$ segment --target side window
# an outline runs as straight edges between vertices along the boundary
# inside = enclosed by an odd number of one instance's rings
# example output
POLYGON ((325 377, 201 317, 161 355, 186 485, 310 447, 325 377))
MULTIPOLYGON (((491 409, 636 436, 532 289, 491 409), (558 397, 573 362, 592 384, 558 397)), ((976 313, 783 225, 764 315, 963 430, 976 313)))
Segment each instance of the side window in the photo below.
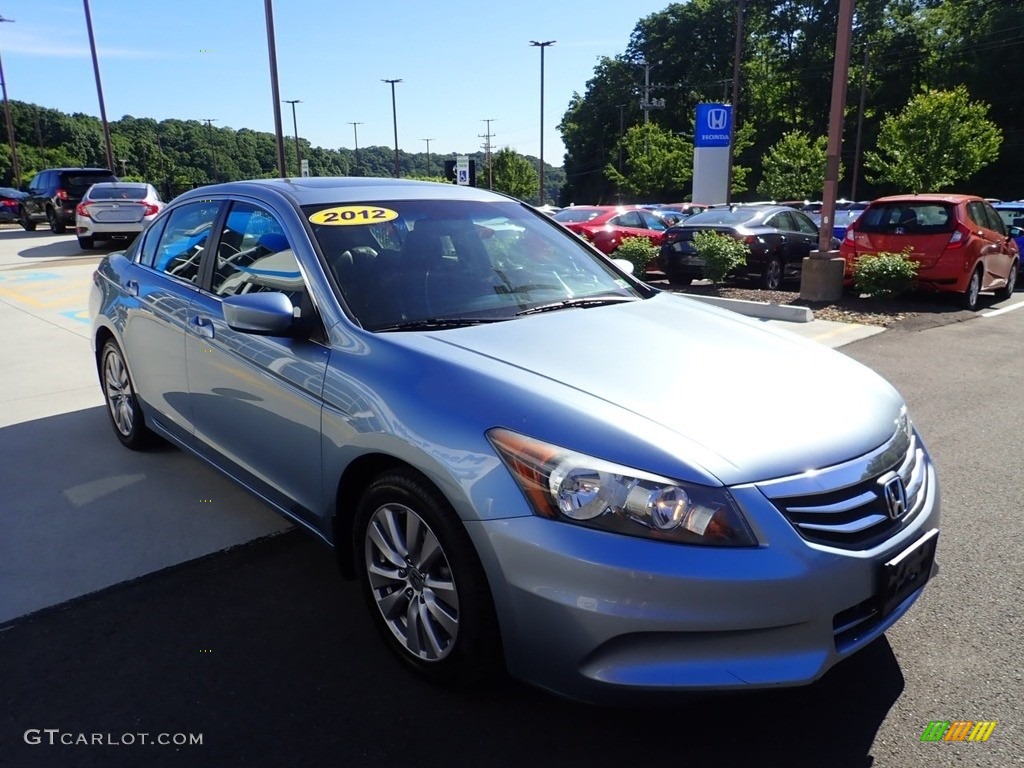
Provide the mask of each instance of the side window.
POLYGON ((164 217, 153 225, 152 225, 139 237, 142 241, 141 246, 138 250, 138 262, 143 265, 150 267, 155 267, 155 263, 158 243, 167 223, 169 217, 164 217))
POLYGON ((789 212, 780 212, 766 221, 766 226, 772 227, 781 231, 796 231, 796 227, 789 212))
POLYGON ((221 202, 209 200, 184 204, 172 211, 156 246, 156 252, 152 264, 153 268, 189 282, 198 282, 199 267, 202 255, 206 249, 214 223, 220 210, 221 202))
POLYGON ((967 205, 968 216, 975 225, 988 228, 989 226, 985 212, 983 203, 979 201, 970 201, 967 205))
POLYGON ((613 225, 631 228, 644 228, 643 222, 639 214, 635 211, 628 211, 618 216, 609 223, 613 225))
POLYGON ((798 231, 804 234, 817 236, 819 234, 819 230, 809 218, 802 214, 798 213, 792 213, 791 215, 796 223, 798 231))
POLYGON ((211 293, 222 297, 254 292, 278 291, 287 294, 295 307, 301 307, 306 293, 305 284, 294 253, 280 224, 270 212, 253 204, 237 202, 232 205, 222 230, 211 286, 211 293))
POLYGON ((984 203, 983 206, 987 221, 988 221, 987 227, 1003 236, 1007 234, 1003 221, 999 215, 988 203, 984 203))
POLYGON ((644 228, 656 231, 664 231, 667 227, 666 223, 658 217, 652 214, 645 212, 640 213, 643 223, 644 228))

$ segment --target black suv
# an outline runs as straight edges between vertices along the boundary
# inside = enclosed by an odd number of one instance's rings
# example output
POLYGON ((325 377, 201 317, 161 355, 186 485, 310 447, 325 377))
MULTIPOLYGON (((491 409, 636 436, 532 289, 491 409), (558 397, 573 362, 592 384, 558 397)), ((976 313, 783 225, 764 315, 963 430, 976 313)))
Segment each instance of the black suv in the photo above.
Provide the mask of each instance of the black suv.
POLYGON ((77 205, 92 184, 100 182, 117 182, 117 178, 110 170, 99 168, 57 168, 43 171, 36 175, 29 184, 26 197, 21 204, 21 223, 24 229, 34 231, 38 222, 48 221, 52 233, 63 234, 68 226, 75 227, 77 205))

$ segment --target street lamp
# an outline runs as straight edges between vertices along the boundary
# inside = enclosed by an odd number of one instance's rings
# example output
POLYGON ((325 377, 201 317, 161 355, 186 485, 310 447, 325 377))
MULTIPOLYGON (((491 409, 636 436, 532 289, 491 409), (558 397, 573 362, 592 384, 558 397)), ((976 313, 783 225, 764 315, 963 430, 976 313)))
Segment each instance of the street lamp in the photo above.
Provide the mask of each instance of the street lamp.
POLYGON ((213 182, 219 181, 219 173, 217 167, 217 163, 212 124, 216 119, 206 118, 202 120, 207 123, 213 171, 213 182))
POLYGON ((556 43, 557 41, 552 40, 543 42, 535 41, 530 41, 530 45, 536 47, 540 48, 540 137, 539 204, 543 205, 545 200, 544 185, 544 52, 545 48, 556 43))
POLYGON ((265 0, 265 16, 267 32, 269 61, 272 93, 272 99, 275 127, 276 152, 280 178, 287 178, 287 174, 281 114, 276 52, 272 0, 265 0))
MULTIPOLYGON (((2 67, 2 61, 0 61, 0 86, 2 86, 2 91, 6 128, 8 135, 11 150, 12 162, 12 180, 11 185, 16 188, 19 188, 21 183, 21 174, 14 133, 10 107, 7 94, 6 81, 2 67)), ((14 20, 8 19, 0 15, 0 23, 5 22, 14 22, 14 20)))
POLYGON ((89 0, 83 0, 88 33, 99 103, 100 112, 105 142, 107 168, 112 172, 115 170, 109 126, 106 114, 100 74, 90 11, 89 0))
POLYGON ((423 141, 426 142, 426 149, 427 159, 426 166, 427 170, 426 174, 429 178, 431 169, 430 156, 430 142, 436 139, 431 138, 424 138, 423 141))
POLYGON ((295 145, 297 161, 297 175, 301 177, 301 159, 299 138, 297 128, 296 110, 295 105, 303 102, 300 100, 283 100, 283 102, 291 104, 293 115, 293 122, 295 145))
POLYGON ((358 141, 357 126, 364 123, 360 122, 349 122, 349 124, 353 126, 354 138, 355 167, 355 170, 360 171, 358 141))
POLYGON ((395 84, 403 81, 400 79, 382 79, 382 82, 389 83, 391 87, 393 114, 394 136, 395 147, 394 148, 394 173, 396 179, 400 177, 399 155, 397 125, 397 118, 395 94, 395 84))

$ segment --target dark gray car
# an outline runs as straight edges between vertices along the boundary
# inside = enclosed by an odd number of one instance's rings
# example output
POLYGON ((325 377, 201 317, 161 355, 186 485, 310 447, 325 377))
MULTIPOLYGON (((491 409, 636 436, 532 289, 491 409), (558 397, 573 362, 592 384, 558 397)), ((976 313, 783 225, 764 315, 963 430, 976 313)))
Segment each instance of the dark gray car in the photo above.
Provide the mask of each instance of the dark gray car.
POLYGON ((21 207, 21 224, 26 231, 33 231, 39 222, 47 222, 53 234, 62 234, 70 227, 75 227, 76 207, 89 188, 95 183, 119 181, 109 169, 95 168, 57 168, 45 170, 37 174, 31 181, 21 207))

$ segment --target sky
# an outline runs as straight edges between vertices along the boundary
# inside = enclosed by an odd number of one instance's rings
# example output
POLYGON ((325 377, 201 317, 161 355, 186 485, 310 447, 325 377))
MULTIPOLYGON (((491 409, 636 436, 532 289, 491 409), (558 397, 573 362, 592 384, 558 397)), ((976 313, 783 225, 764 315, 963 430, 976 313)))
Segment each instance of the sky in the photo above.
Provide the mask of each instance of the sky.
MULTIPOLYGON (((544 161, 562 166, 564 149, 557 127, 575 91, 582 95, 599 59, 624 53, 637 21, 668 6, 670 0, 520 0, 506 4, 457 0, 370 2, 343 0, 275 0, 273 9, 281 99, 301 99, 296 108, 299 135, 313 144, 329 148, 381 145, 394 146, 391 88, 383 79, 402 79, 395 87, 398 141, 403 152, 426 152, 439 157, 482 149, 490 121, 492 150, 509 147, 524 155, 540 156, 540 50, 529 41, 557 41, 544 51, 544 161)), ((274 132, 264 0, 170 0, 89 0, 107 116, 112 121, 128 115, 138 118, 214 120, 213 126, 274 132)), ((0 0, 0 15, 14 23, 0 23, 0 52, 9 98, 63 111, 100 116, 82 0, 0 0)), ((291 105, 282 103, 283 133, 294 136, 291 105)))

